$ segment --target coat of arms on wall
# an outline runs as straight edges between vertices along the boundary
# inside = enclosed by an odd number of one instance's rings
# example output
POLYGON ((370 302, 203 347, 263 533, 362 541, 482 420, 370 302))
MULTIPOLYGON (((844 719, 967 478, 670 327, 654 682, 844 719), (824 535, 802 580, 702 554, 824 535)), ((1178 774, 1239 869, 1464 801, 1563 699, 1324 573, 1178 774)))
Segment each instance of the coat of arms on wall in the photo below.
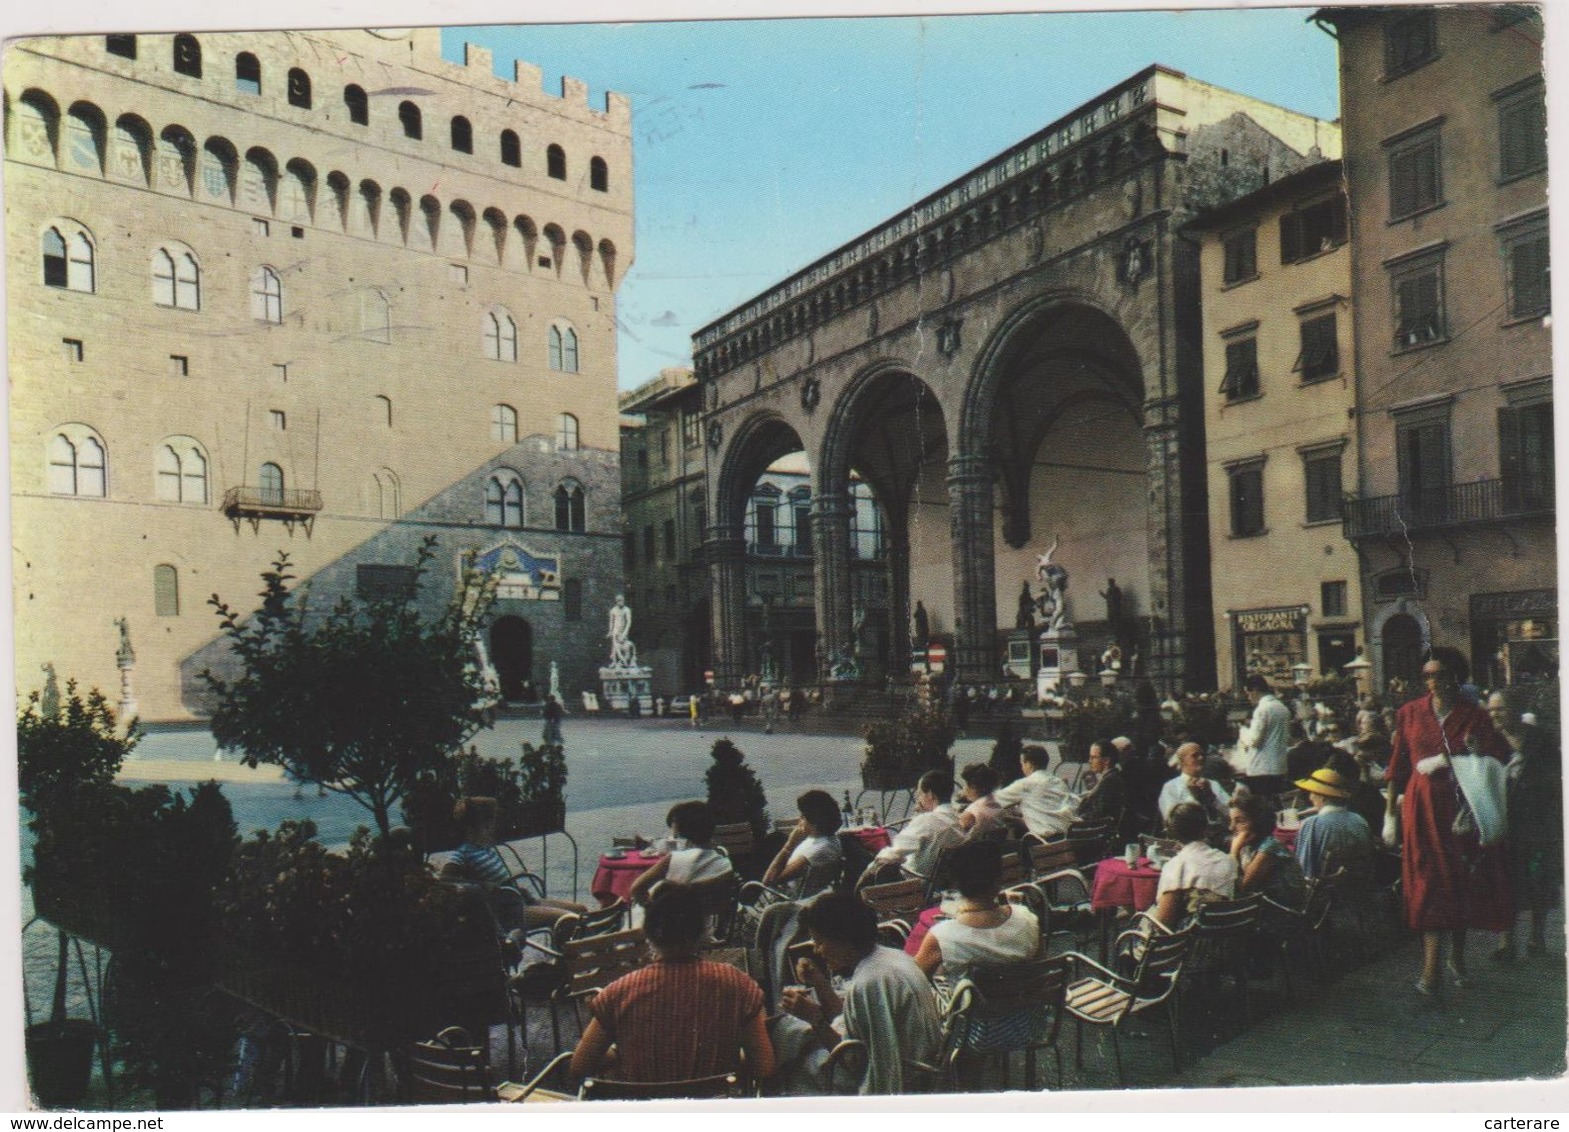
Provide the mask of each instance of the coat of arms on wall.
POLYGON ((514 542, 507 541, 477 553, 472 564, 478 571, 498 574, 497 599, 557 601, 561 599, 561 582, 558 557, 537 555, 514 542))

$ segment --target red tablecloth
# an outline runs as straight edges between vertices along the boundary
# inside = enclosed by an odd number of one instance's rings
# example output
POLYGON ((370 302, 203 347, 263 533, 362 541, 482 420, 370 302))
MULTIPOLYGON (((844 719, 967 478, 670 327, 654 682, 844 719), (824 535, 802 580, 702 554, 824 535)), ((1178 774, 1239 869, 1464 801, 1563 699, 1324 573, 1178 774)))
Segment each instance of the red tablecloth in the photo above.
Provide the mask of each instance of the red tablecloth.
POLYGON ((625 857, 617 859, 601 856, 589 890, 602 906, 607 906, 616 900, 628 898, 632 886, 636 878, 653 866, 660 858, 656 856, 644 856, 636 852, 629 852, 625 857))
POLYGON ((1300 827, 1289 829, 1277 826, 1273 831, 1273 838, 1289 851, 1295 854, 1300 827))
POLYGON ((886 828, 882 827, 859 827, 841 830, 841 837, 854 837, 868 853, 874 854, 891 844, 891 837, 886 828))
POLYGON ((941 906, 934 906, 925 910, 920 914, 909 935, 904 946, 905 953, 913 957, 918 953, 922 942, 932 927, 942 915, 941 906))
POLYGON ((1140 858, 1137 867, 1130 869, 1122 857, 1111 857, 1099 863, 1094 878, 1091 899, 1092 910, 1099 912, 1125 907, 1137 911, 1142 911, 1152 906, 1155 902, 1160 873, 1151 867, 1147 858, 1140 858))

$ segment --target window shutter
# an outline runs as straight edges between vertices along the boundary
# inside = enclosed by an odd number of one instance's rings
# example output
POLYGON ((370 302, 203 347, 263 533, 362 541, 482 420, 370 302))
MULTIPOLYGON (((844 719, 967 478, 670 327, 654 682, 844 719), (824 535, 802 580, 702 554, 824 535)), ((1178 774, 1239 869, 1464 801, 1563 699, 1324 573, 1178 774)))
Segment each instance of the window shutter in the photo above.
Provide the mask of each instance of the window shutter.
POLYGON ((1294 263, 1302 257, 1300 234, 1297 214, 1287 214, 1280 218, 1280 252, 1282 264, 1294 263))
POLYGON ((1497 416, 1500 469, 1505 506, 1511 509, 1518 509, 1521 495, 1522 462, 1521 457, 1521 415, 1518 409, 1508 406, 1497 409, 1497 416))
POLYGON ((1550 293, 1548 252, 1549 244, 1546 236, 1519 242, 1511 250, 1511 269, 1513 288, 1513 314, 1522 318, 1550 310, 1550 293))

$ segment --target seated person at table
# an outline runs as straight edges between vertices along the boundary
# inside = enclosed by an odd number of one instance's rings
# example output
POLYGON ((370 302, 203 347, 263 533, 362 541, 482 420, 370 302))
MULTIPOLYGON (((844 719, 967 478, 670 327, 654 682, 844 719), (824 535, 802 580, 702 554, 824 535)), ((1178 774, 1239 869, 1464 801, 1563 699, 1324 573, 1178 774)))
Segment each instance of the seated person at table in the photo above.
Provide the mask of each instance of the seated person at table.
POLYGON ((1230 793, 1221 783, 1206 776, 1206 757, 1204 749, 1199 743, 1190 741, 1179 746, 1172 756, 1172 763, 1181 772, 1162 787, 1158 802, 1161 819, 1168 822, 1175 807, 1183 803, 1197 803, 1211 824, 1220 825, 1226 821, 1226 808, 1230 801, 1230 793))
POLYGON ((587 1004, 591 1017, 572 1055, 571 1072, 576 1078, 603 1074, 611 1079, 644 1083, 689 1080, 740 1070, 744 1050, 746 1071, 755 1078, 768 1078, 774 1073, 774 1053, 767 1032, 762 991, 748 975, 733 966, 700 959, 699 948, 705 921, 703 904, 689 886, 667 882, 649 900, 643 928, 654 955, 652 963, 609 984, 587 1004))
POLYGON ((789 1081, 803 1091, 829 1084, 820 1077, 827 1051, 847 1037, 860 1040, 867 1046, 868 1070, 859 1090, 861 1094, 896 1094, 906 1090, 904 1061, 913 1060, 931 1064, 940 1052, 942 1038, 939 1006, 931 984, 913 959, 899 950, 878 945, 876 913, 853 893, 823 892, 802 911, 817 958, 798 962, 795 975, 804 987, 787 988, 782 1004, 786 1013, 775 1020, 771 1032, 780 1066, 790 1066, 789 1081), (830 975, 843 977, 843 996, 835 992, 830 975))
POLYGON ((914 962, 930 977, 940 969, 952 981, 963 977, 972 966, 1014 963, 1034 958, 1040 948, 1041 930, 1037 916, 1023 906, 999 902, 1003 849, 997 842, 969 841, 955 849, 949 857, 949 873, 961 899, 951 918, 935 923, 922 941, 914 962))
MULTIPOLYGON (((1359 756, 1336 750, 1326 761, 1324 766, 1332 770, 1351 783, 1352 795, 1345 805, 1354 813, 1360 814, 1368 824, 1370 831, 1376 828, 1381 831, 1386 808, 1385 797, 1381 788, 1383 777, 1382 767, 1375 775, 1370 775, 1364 768, 1359 756)), ((1385 739, 1384 749, 1387 761, 1389 746, 1385 739)))
POLYGON ((960 828, 970 840, 1005 839, 1011 832, 1003 807, 995 800, 994 793, 1000 783, 997 771, 987 763, 975 763, 965 767, 960 776, 964 784, 963 796, 967 804, 959 816, 960 828))
POLYGON ((763 884, 776 887, 799 881, 811 870, 818 881, 812 891, 798 892, 798 898, 804 899, 832 883, 834 870, 843 862, 843 851, 837 836, 841 821, 841 812, 827 791, 815 789, 801 794, 796 801, 800 818, 762 878, 763 884))
POLYGON ((628 893, 634 903, 646 903, 654 887, 662 881, 679 884, 692 884, 720 878, 735 871, 728 856, 710 846, 716 823, 706 802, 695 800, 678 804, 669 811, 666 821, 672 837, 686 841, 688 847, 673 850, 636 879, 628 893))
POLYGON ((949 771, 937 769, 926 772, 919 780, 915 795, 916 815, 892 837, 891 843, 878 852, 862 878, 868 880, 888 865, 903 865, 910 872, 925 878, 931 877, 941 851, 959 844, 964 839, 960 815, 951 801, 955 782, 949 771))
POLYGON ((1371 857, 1374 852, 1373 836, 1366 819, 1347 808, 1353 794, 1354 782, 1331 767, 1322 767, 1294 785, 1310 795, 1313 803, 1313 813, 1302 822, 1298 834, 1296 855, 1304 876, 1310 879, 1322 875, 1327 858, 1331 853, 1342 862, 1359 857, 1371 857))
POLYGON ((1065 783, 1048 769, 1049 753, 1044 746, 1033 744, 1022 747, 1020 765, 1024 776, 994 792, 995 802, 1004 807, 1017 806, 1028 832, 1042 838, 1056 837, 1065 834, 1076 818, 1073 798, 1065 783))
POLYGON ((1162 867, 1152 916, 1168 929, 1177 931, 1187 922, 1195 898, 1234 899, 1237 893, 1238 864, 1231 856, 1209 845, 1206 836, 1210 824, 1203 807, 1193 802, 1181 802, 1173 808, 1167 823, 1168 836, 1182 843, 1182 848, 1162 867))
POLYGON ((1125 801, 1125 783, 1119 766, 1120 752, 1113 739, 1100 739, 1091 744, 1088 759, 1085 791, 1079 800, 1078 815, 1081 820, 1118 819, 1123 813, 1125 801))
POLYGON ((1276 815, 1274 808, 1264 796, 1241 793, 1230 802, 1231 855, 1239 870, 1238 895, 1247 895, 1257 892, 1286 907, 1300 909, 1303 899, 1303 875, 1295 856, 1273 837, 1276 815))
POLYGON ((472 796, 460 799, 454 809, 454 820, 462 831, 464 841, 440 868, 438 875, 442 881, 477 884, 483 887, 492 911, 503 931, 528 930, 551 926, 568 913, 586 913, 586 906, 567 901, 535 897, 526 889, 514 885, 512 874, 496 848, 496 827, 499 811, 495 797, 472 796))

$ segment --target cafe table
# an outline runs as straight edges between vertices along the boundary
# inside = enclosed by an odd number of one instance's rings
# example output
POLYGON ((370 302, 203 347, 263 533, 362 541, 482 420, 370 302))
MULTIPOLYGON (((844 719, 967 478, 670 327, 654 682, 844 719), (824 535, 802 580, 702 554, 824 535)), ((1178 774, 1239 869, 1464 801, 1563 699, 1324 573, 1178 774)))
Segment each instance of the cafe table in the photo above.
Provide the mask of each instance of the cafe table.
POLYGON ((922 942, 933 926, 939 921, 948 917, 940 905, 935 905, 921 912, 911 927, 911 931, 904 944, 904 952, 913 957, 919 952, 922 942))
POLYGON ((1122 856, 1106 858, 1096 867, 1091 894, 1091 908, 1101 921, 1101 957, 1105 961, 1109 947, 1110 928, 1119 909, 1126 908, 1134 912, 1144 911, 1155 904, 1161 871, 1146 857, 1140 857, 1134 866, 1129 866, 1122 856))
POLYGON ((884 826, 871 825, 841 828, 840 839, 853 838, 868 853, 874 855, 891 844, 891 836, 884 826))
POLYGON ((666 855, 662 852, 630 850, 623 851, 619 856, 615 850, 601 856, 590 887, 591 894, 604 906, 608 906, 618 899, 628 900, 632 886, 638 877, 651 868, 666 855))
POLYGON ((1289 828, 1277 826, 1273 831, 1273 837, 1281 846, 1291 853, 1295 853, 1300 830, 1300 826, 1289 828))

